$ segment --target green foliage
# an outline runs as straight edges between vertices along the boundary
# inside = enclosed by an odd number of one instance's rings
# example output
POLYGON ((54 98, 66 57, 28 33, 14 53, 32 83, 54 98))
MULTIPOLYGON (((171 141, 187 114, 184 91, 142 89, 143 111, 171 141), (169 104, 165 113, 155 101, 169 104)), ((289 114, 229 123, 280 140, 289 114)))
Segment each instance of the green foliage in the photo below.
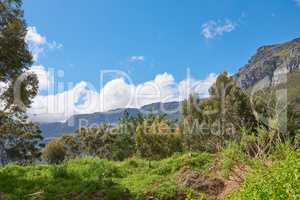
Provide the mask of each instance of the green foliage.
POLYGON ((62 142, 59 140, 55 139, 53 140, 52 140, 48 143, 43 152, 43 157, 48 163, 52 164, 56 164, 60 163, 64 160, 66 155, 66 151, 64 146, 62 142))
POLYGON ((143 158, 146 158, 152 160, 157 160, 171 156, 174 152, 182 152, 183 148, 181 135, 173 132, 168 121, 159 117, 151 118, 146 119, 144 123, 138 126, 136 132, 135 139, 137 154, 143 158))
POLYGON ((6 86, 1 87, 0 98, 1 105, 0 114, 0 165, 10 162, 26 163, 35 161, 40 155, 40 148, 41 134, 36 125, 28 122, 25 114, 26 108, 30 107, 33 98, 37 95, 38 89, 38 80, 36 74, 28 71, 32 63, 32 57, 25 40, 27 29, 25 21, 23 16, 23 12, 21 8, 22 4, 22 0, 2 0, 0 3, 0 73, 0 82, 6 86))
POLYGON ((181 139, 180 135, 174 133, 164 134, 158 134, 160 133, 154 134, 151 133, 141 134, 138 131, 136 138, 137 151, 137 155, 141 156, 143 158, 158 160, 164 158, 168 157, 175 153, 176 152, 182 152, 182 146, 181 139))
POLYGON ((197 100, 197 96, 191 96, 183 102, 182 112, 184 117, 181 128, 187 149, 213 152, 220 151, 225 144, 227 140, 234 140, 238 141, 240 138, 240 131, 245 128, 253 131, 257 127, 257 122, 254 114, 252 111, 250 99, 248 95, 240 88, 238 86, 233 77, 229 76, 226 71, 218 76, 217 80, 210 89, 210 97, 201 101, 197 100))
POLYGON ((253 199, 265 199, 288 200, 298 200, 300 197, 300 152, 298 151, 296 152, 290 151, 286 159, 279 161, 275 162, 270 168, 262 167, 258 170, 252 173, 246 180, 239 192, 232 195, 229 199, 246 199, 244 200, 253 199))
POLYGON ((195 195, 193 191, 194 190, 188 190, 186 194, 185 200, 195 200, 195 195))
POLYGON ((100 158, 108 159, 113 160, 123 160, 132 156, 133 156, 136 151, 135 146, 135 134, 136 126, 145 119, 140 116, 135 117, 129 117, 128 113, 125 112, 124 116, 120 119, 120 123, 116 127, 106 124, 102 124, 97 127, 93 128, 83 128, 76 130, 74 134, 63 135, 60 139, 64 145, 66 149, 67 153, 67 158, 71 159, 82 156, 96 156, 100 158))
POLYGON ((235 142, 229 142, 226 147, 222 150, 221 155, 221 173, 224 177, 228 177, 234 166, 238 164, 243 162, 245 159, 243 151, 240 145, 235 142))
POLYGON ((68 197, 70 193, 83 196, 88 199, 90 199, 93 192, 104 192, 109 197, 116 195, 119 196, 125 196, 123 187, 114 182, 112 182, 110 176, 114 177, 114 170, 106 161, 84 158, 82 161, 78 160, 64 163, 63 165, 51 166, 31 166, 23 167, 12 165, 0 169, 0 192, 4 193, 10 199, 32 199, 35 195, 40 193, 40 197, 44 199, 64 199, 68 197), (103 162, 107 163, 104 167, 103 162))
POLYGON ((0 82, 8 84, 3 93, 0 94, 1 101, 4 105, 4 111, 9 112, 22 112, 31 104, 32 100, 37 93, 38 87, 38 83, 37 76, 32 73, 28 73, 20 79, 19 79, 30 67, 32 63, 32 57, 25 41, 25 37, 27 32, 26 24, 23 16, 23 12, 21 8, 22 2, 21 0, 5 0, 0 2, 0 41, 0 78, 0 82), (14 94, 14 87, 19 87, 18 96, 14 94), (21 101, 23 108, 15 103, 21 101))
POLYGON ((69 176, 69 174, 67 170, 65 165, 54 165, 51 169, 50 167, 51 174, 53 178, 68 178, 69 176))
POLYGON ((175 199, 178 193, 187 191, 187 188, 183 188, 177 184, 176 177, 179 170, 184 167, 207 171, 211 164, 213 158, 210 154, 192 153, 191 154, 175 155, 167 159, 152 162, 150 167, 147 160, 137 159, 132 159, 120 162, 109 161, 91 157, 85 157, 67 161, 60 165, 50 166, 52 165, 43 165, 27 166, 23 167, 14 165, 10 165, 0 169, 0 193, 4 193, 9 199, 31 199, 31 194, 40 194, 40 198, 47 199, 62 199, 67 198, 70 193, 76 194, 91 199, 91 194, 97 192, 101 192, 109 199, 119 199, 122 197, 131 196, 135 199, 145 200, 147 196, 151 196, 161 200, 175 199))
POLYGON ((149 195, 157 198, 161 200, 173 199, 177 194, 181 192, 185 193, 188 188, 183 188, 176 183, 176 178, 180 169, 185 168, 190 168, 195 170, 208 171, 208 170, 212 163, 213 157, 212 155, 205 153, 192 153, 188 154, 183 154, 185 155, 176 154, 169 158, 163 160, 157 161, 152 161, 150 166, 148 161, 139 159, 129 160, 122 163, 119 167, 126 169, 127 176, 121 179, 121 183, 132 192, 133 196, 140 198, 137 199, 145 199, 142 197, 149 195))
POLYGON ((276 129, 272 129, 268 130, 268 129, 264 127, 260 127, 256 129, 256 132, 250 132, 246 130, 242 131, 241 145, 243 149, 243 150, 249 158, 253 157, 261 159, 265 159, 269 157, 279 144, 280 145, 285 143, 281 139, 280 132, 276 129))
POLYGON ((6 164, 7 161, 23 164, 27 163, 31 163, 35 161, 40 157, 41 153, 41 149, 43 145, 41 143, 42 138, 41 133, 39 129, 34 123, 28 122, 26 116, 19 116, 17 119, 8 114, 0 111, 0 164, 6 164), (4 157, 7 157, 6 162, 4 158, 4 157), (4 145, 8 143, 10 145, 4 145), (1 154, 1 149, 3 150, 1 154))

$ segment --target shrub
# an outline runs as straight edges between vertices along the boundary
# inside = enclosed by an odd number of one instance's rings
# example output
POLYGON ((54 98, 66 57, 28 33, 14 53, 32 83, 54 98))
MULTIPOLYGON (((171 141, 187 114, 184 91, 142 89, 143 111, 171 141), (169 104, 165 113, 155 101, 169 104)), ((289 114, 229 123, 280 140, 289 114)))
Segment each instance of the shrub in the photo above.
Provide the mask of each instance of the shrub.
POLYGON ((136 138, 137 154, 143 158, 146 158, 152 160, 157 160, 165 158, 170 156, 176 152, 182 152, 183 150, 181 138, 179 134, 173 133, 148 133, 144 134, 138 132, 136 136, 136 138))
POLYGON ((53 166, 50 171, 53 178, 68 178, 69 176, 69 174, 65 165, 60 165, 62 166, 53 166))
POLYGON ((243 161, 244 159, 244 155, 241 146, 235 142, 229 142, 226 147, 225 147, 221 153, 221 172, 223 176, 228 177, 229 174, 232 169, 237 163, 243 161))
POLYGON ((60 140, 55 139, 55 140, 50 141, 45 148, 43 152, 43 157, 48 163, 53 164, 58 164, 64 160, 66 155, 66 150, 63 144, 60 140))
POLYGON ((300 151, 296 152, 291 151, 285 160, 275 162, 270 168, 262 167, 247 178, 240 191, 240 193, 236 193, 228 199, 246 199, 244 200, 253 199, 265 199, 288 200, 296 200, 300 199, 300 151))

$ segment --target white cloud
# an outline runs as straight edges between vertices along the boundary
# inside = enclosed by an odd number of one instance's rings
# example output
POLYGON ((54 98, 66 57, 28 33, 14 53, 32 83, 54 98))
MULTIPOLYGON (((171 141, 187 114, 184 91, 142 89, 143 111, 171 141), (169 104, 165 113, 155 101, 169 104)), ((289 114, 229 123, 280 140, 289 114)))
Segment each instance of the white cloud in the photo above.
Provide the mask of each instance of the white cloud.
POLYGON ((35 98, 31 108, 29 109, 28 113, 31 119, 35 121, 43 121, 47 122, 58 121, 63 121, 67 119, 71 116, 76 113, 85 113, 94 112, 88 109, 96 106, 90 105, 89 104, 90 108, 84 108, 84 105, 90 101, 86 98, 91 97, 96 103, 98 99, 96 92, 87 88, 87 82, 80 82, 70 89, 66 91, 53 95, 48 95, 46 96, 40 95, 35 98))
POLYGON ((92 85, 87 82, 83 81, 65 91, 52 95, 44 96, 40 95, 35 98, 31 108, 28 113, 31 119, 35 121, 49 122, 58 121, 64 121, 75 114, 82 114, 107 111, 112 109, 129 107, 134 108, 139 108, 144 105, 157 102, 163 102, 180 101, 186 98, 191 93, 197 93, 201 97, 206 97, 208 94, 208 89, 214 82, 217 76, 216 74, 211 74, 204 80, 188 79, 177 83, 172 75, 167 73, 159 74, 152 80, 139 84, 128 83, 124 78, 120 78, 114 79, 106 83, 100 91, 96 91, 92 85))
POLYGON ((44 49, 43 46, 45 45, 46 41, 45 37, 42 36, 37 32, 36 27, 28 27, 27 29, 27 33, 25 39, 25 40, 29 47, 30 52, 31 51, 33 58, 34 61, 38 61, 37 60, 41 53, 43 53, 44 49))
POLYGON ((51 49, 59 49, 63 48, 63 45, 60 43, 55 42, 57 41, 53 41, 49 43, 48 42, 48 47, 51 49))
POLYGON ((181 100, 185 99, 187 97, 191 94, 197 94, 201 97, 208 97, 208 91, 209 89, 216 80, 217 76, 216 74, 212 73, 210 74, 209 74, 207 78, 203 80, 196 80, 192 78, 184 80, 180 82, 178 88, 182 98, 181 100))
POLYGON ((297 5, 300 6, 300 0, 294 0, 297 5))
POLYGON ((46 90, 50 87, 53 82, 51 77, 51 73, 45 69, 45 67, 41 65, 33 65, 29 71, 30 72, 32 72, 36 74, 38 78, 39 84, 39 90, 46 90))
POLYGON ((202 25, 202 35, 207 39, 212 39, 216 37, 217 36, 221 36, 225 33, 227 33, 231 32, 236 28, 237 24, 227 19, 223 22, 219 20, 217 21, 212 20, 207 22, 202 25))
POLYGON ((39 34, 37 31, 36 27, 28 27, 27 29, 27 33, 25 38, 26 42, 33 43, 37 45, 41 45, 46 43, 46 38, 39 34))
POLYGON ((131 56, 129 60, 132 61, 144 61, 144 56, 131 56))
POLYGON ((46 49, 59 49, 63 47, 63 45, 55 41, 49 42, 47 41, 46 37, 42 36, 37 30, 36 27, 32 26, 27 28, 27 33, 25 39, 25 40, 29 47, 29 49, 32 53, 34 62, 35 61, 37 61, 39 57, 45 50, 46 49))

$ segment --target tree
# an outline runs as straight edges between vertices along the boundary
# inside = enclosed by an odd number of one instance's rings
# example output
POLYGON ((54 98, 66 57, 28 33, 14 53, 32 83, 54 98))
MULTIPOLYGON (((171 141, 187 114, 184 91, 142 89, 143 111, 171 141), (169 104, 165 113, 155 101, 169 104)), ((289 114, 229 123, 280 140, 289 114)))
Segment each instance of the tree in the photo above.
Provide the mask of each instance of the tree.
POLYGON ((234 129, 238 131, 245 128, 249 130, 253 131, 257 128, 258 122, 254 114, 251 103, 249 95, 239 87, 235 84, 229 89, 225 97, 225 122, 232 124, 234 129))
POLYGON ((135 134, 136 128, 142 119, 140 115, 136 116, 130 116, 128 112, 126 111, 125 110, 124 114, 119 121, 118 125, 113 129, 113 133, 115 137, 114 139, 113 152, 113 158, 116 160, 123 160, 132 156, 133 156, 136 151, 135 140, 135 134))
POLYGON ((163 116, 157 116, 149 115, 144 121, 144 123, 138 126, 136 132, 135 139, 137 154, 143 158, 151 160, 153 159, 156 160, 168 157, 169 156, 176 152, 181 152, 183 151, 181 134, 174 132, 171 127, 171 123, 163 116))
POLYGON ((64 160, 66 155, 66 150, 63 143, 59 140, 57 139, 53 139, 55 140, 51 140, 46 146, 43 152, 43 157, 48 163, 53 164, 58 164, 64 160))
POLYGON ((20 106, 15 104, 20 101, 26 109, 31 104, 32 98, 37 94, 38 86, 37 76, 33 73, 23 74, 32 66, 32 56, 25 41, 25 37, 27 33, 26 23, 23 18, 23 12, 21 8, 22 3, 21 0, 4 0, 0 2, 0 41, 0 82, 6 84, 7 88, 1 95, 1 99, 5 106, 5 111, 13 112, 23 110, 20 106), (14 88, 18 87, 18 95, 14 94, 14 88))
POLYGON ((195 95, 190 95, 187 99, 182 102, 181 111, 181 112, 185 119, 186 119, 190 122, 196 120, 201 123, 201 122, 203 118, 203 114, 201 109, 200 108, 200 104, 201 100, 195 95))
POLYGON ((229 76, 227 72, 224 72, 218 76, 215 83, 213 85, 209 90, 209 94, 210 94, 212 109, 214 110, 208 111, 214 113, 216 117, 216 119, 215 120, 219 122, 220 133, 221 135, 225 135, 226 128, 225 121, 225 114, 226 110, 225 105, 225 99, 226 95, 228 92, 233 86, 234 82, 233 78, 229 76))
POLYGON ((251 102, 249 97, 236 83, 233 77, 229 76, 227 72, 224 72, 217 77, 216 81, 209 90, 210 96, 200 101, 195 95, 191 95, 188 99, 183 102, 182 111, 184 117, 181 125, 181 129, 185 141, 185 145, 188 150, 215 151, 219 149, 223 146, 226 139, 240 139, 240 131, 244 128, 251 130, 255 129, 257 125, 257 122, 251 106, 251 102))
POLYGON ((0 99, 1 103, 0 108, 0 157, 2 158, 7 157, 6 161, 1 162, 4 164, 11 160, 17 161, 21 158, 21 162, 34 159, 35 157, 39 157, 40 151, 41 134, 37 126, 31 123, 29 123, 25 114, 26 108, 30 107, 32 100, 38 91, 38 81, 36 75, 27 71, 32 64, 32 57, 25 41, 25 37, 27 32, 26 25, 23 16, 23 12, 21 8, 22 4, 22 0, 2 0, 0 3, 0 81, 1 85, 5 85, 0 89, 0 99))
POLYGON ((205 102, 204 109, 209 111, 214 110, 213 114, 215 114, 213 118, 219 121, 220 129, 220 133, 223 135, 227 133, 229 128, 234 129, 232 133, 239 132, 243 128, 254 130, 257 126, 257 121, 253 112, 249 95, 239 87, 233 77, 229 76, 226 71, 218 76, 217 80, 209 90, 211 96, 209 100, 205 102))
POLYGON ((80 144, 77 135, 64 134, 60 139, 61 141, 64 145, 66 152, 66 157, 70 158, 71 159, 75 158, 81 154, 80 148, 80 144))

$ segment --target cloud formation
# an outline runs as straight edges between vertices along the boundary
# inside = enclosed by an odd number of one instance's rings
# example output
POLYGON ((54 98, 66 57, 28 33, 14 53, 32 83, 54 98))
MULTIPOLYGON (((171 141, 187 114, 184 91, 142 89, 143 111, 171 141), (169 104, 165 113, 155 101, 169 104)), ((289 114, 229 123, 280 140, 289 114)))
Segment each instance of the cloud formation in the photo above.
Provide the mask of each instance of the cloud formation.
MULTIPOLYGON (((74 85, 69 85, 64 91, 49 95, 39 95, 35 98, 31 108, 29 109, 28 113, 31 119, 35 121, 44 122, 64 121, 75 114, 83 114, 106 111, 119 108, 138 108, 151 103, 160 102, 183 101, 190 93, 195 93, 202 97, 208 96, 208 90, 215 80, 217 75, 215 74, 210 74, 205 80, 198 80, 190 78, 179 82, 176 82, 173 76, 168 73, 163 73, 155 76, 155 79, 138 84, 134 84, 125 77, 116 78, 106 83, 100 91, 96 90, 93 85, 85 81, 82 81, 74 85)), ((43 68, 39 67, 40 74, 44 76, 43 79, 47 80, 47 72, 42 72, 43 68)))
POLYGON ((212 39, 218 36, 222 36, 224 33, 228 33, 234 31, 237 25, 237 24, 227 19, 223 22, 220 20, 217 21, 211 20, 207 22, 202 25, 202 35, 207 39, 212 39))
POLYGON ((37 31, 36 27, 32 26, 27 28, 27 33, 25 39, 25 40, 28 45, 29 49, 31 52, 33 56, 33 60, 36 61, 37 61, 40 55, 47 49, 59 49, 63 47, 63 45, 54 41, 48 42, 45 36, 43 36, 37 31))
POLYGON ((144 61, 144 56, 131 56, 129 60, 132 61, 144 61))
POLYGON ((48 71, 46 71, 45 67, 41 65, 33 65, 29 71, 30 72, 32 72, 36 74, 38 78, 39 84, 39 90, 44 91, 42 90, 46 90, 51 87, 52 87, 52 85, 53 81, 51 77, 51 73, 48 71))
POLYGON ((300 6, 300 0, 294 0, 297 5, 300 6))

